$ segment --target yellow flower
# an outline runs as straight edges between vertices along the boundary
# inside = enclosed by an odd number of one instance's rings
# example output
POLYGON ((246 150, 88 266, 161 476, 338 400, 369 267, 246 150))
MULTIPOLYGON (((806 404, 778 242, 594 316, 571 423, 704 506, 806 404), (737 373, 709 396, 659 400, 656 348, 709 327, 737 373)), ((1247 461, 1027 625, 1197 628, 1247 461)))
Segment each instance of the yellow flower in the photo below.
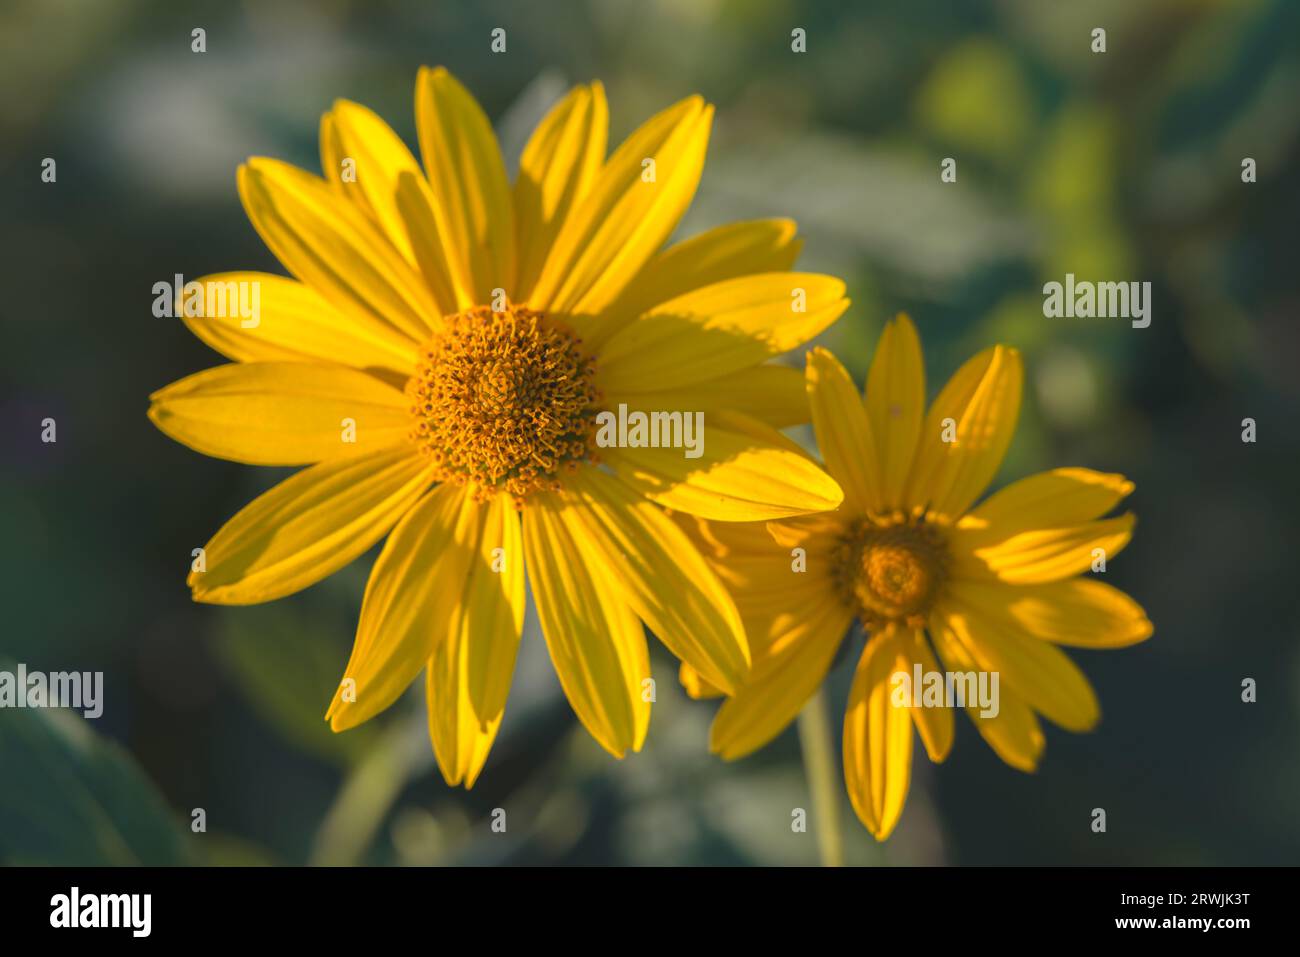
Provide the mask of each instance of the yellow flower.
POLYGON ((790 272, 800 244, 789 220, 757 221, 720 227, 660 251, 696 192, 714 110, 695 96, 652 117, 606 159, 607 109, 601 85, 578 86, 546 116, 527 144, 511 186, 488 118, 447 71, 423 69, 416 82, 416 120, 424 168, 384 122, 361 105, 339 100, 321 122, 322 178, 273 159, 254 158, 238 170, 238 190, 253 226, 294 278, 236 272, 206 278, 184 321, 197 336, 235 362, 192 375, 153 394, 149 416, 165 434, 207 455, 257 465, 308 465, 237 513, 212 539, 189 581, 195 600, 225 604, 261 603, 296 592, 333 573, 388 536, 368 579, 351 660, 326 717, 336 732, 353 727, 388 707, 425 670, 432 744, 446 781, 471 787, 482 767, 504 711, 524 615, 526 571, 552 660, 574 711, 598 742, 617 757, 641 747, 652 701, 644 621, 672 652, 718 687, 734 691, 749 669, 749 651, 737 610, 716 576, 658 503, 713 519, 766 520, 836 507, 843 495, 836 484, 773 429, 798 420, 804 401, 798 371, 764 363, 823 331, 847 306, 840 280, 790 272), (622 405, 632 410, 704 413, 702 455, 688 459, 679 448, 596 448, 597 414, 622 405), (229 298, 254 289, 257 316, 198 314, 214 289, 229 298))
MULTIPOLYGON (((861 822, 881 841, 891 833, 902 811, 910 781, 913 721, 932 761, 944 761, 953 740, 954 719, 930 674, 983 673, 998 700, 988 709, 967 698, 967 709, 981 735, 1005 762, 1024 771, 1035 770, 1045 742, 1036 714, 1072 731, 1089 731, 1099 719, 1098 703, 1086 678, 1057 645, 1112 649, 1145 640, 1153 630, 1142 608, 1124 593, 1083 573, 1117 554, 1132 537, 1133 514, 1104 518, 1134 487, 1121 476, 1069 467, 1022 478, 971 508, 996 473, 1014 432, 1023 387, 1020 357, 1014 349, 996 345, 969 360, 948 382, 926 414, 922 351, 911 321, 904 315, 888 324, 876 349, 863 399, 834 355, 820 348, 810 352, 805 373, 816 437, 828 469, 845 491, 844 504, 833 513, 767 523, 725 525, 682 519, 735 597, 754 651, 753 671, 743 687, 723 703, 712 728, 711 749, 731 760, 763 746, 788 725, 819 687, 854 620, 869 634, 853 680, 844 727, 843 758, 847 790, 861 822), (914 680, 919 673, 936 694, 927 700, 914 680)), ((682 681, 696 697, 717 693, 705 677, 683 664, 682 681)))

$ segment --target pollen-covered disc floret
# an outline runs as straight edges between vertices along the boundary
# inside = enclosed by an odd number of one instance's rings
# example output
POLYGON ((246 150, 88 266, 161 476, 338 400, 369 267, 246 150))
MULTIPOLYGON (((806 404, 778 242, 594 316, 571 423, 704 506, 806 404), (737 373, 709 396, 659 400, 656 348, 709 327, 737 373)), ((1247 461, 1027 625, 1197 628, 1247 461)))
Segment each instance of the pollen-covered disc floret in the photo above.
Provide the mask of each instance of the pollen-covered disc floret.
POLYGON ((843 598, 853 606, 867 631, 878 631, 890 624, 923 625, 933 602, 946 579, 947 552, 943 536, 937 528, 918 519, 897 515, 881 519, 871 518, 856 521, 841 539, 834 554, 835 578, 843 598))
POLYGON ((412 399, 413 441, 434 460, 437 480, 473 484, 475 497, 481 500, 503 491, 520 506, 532 490, 556 490, 561 471, 593 456, 597 391, 594 385, 594 362, 582 353, 578 339, 537 311, 509 304, 503 312, 480 306, 444 319, 444 329, 425 346, 405 392, 412 399))

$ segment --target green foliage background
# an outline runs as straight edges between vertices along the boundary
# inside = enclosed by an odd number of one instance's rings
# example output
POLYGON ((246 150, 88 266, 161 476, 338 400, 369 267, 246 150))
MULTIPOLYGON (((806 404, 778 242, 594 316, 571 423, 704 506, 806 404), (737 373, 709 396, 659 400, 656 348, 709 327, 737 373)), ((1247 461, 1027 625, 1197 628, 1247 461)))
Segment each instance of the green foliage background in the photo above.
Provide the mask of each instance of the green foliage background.
MULTIPOLYGON (((445 63, 482 99, 513 163, 532 123, 569 82, 599 78, 608 86, 615 140, 655 109, 697 90, 719 105, 708 168, 683 234, 736 218, 792 215, 808 241, 802 265, 848 278, 855 306, 824 338, 861 380, 882 321, 903 308, 919 322, 932 392, 965 356, 997 340, 1022 348, 1029 376, 1020 430, 999 482, 1048 466, 1085 465, 1134 477, 1137 539, 1107 574, 1146 605, 1157 635, 1135 650, 1075 654, 1098 688, 1105 719, 1094 735, 1052 731, 1041 771, 1030 777, 1002 766, 965 721, 944 767, 917 759, 912 796, 896 836, 882 848, 845 811, 849 861, 864 863, 1294 864, 1300 857, 1300 604, 1295 583, 1300 393, 1296 258, 1300 5, 1288 0, 798 3, 775 0, 598 0, 537 3, 272 3, 16 0, 0 10, 0 277, 3 281, 0 661, 107 673, 104 718, 0 710, 0 861, 12 863, 813 863, 814 838, 790 832, 790 808, 809 805, 793 730, 755 757, 727 766, 705 752, 712 707, 685 699, 666 653, 654 659, 659 692, 646 751, 621 763, 607 758, 573 721, 530 615, 501 737, 474 791, 448 790, 432 765, 418 689, 370 726, 335 737, 320 718, 345 662, 371 555, 309 591, 266 607, 226 609, 191 604, 183 583, 191 550, 281 472, 207 460, 167 440, 144 419, 149 391, 219 360, 177 323, 150 315, 153 282, 235 268, 280 269, 246 222, 233 187, 236 164, 255 153, 317 167, 317 120, 336 96, 366 102, 414 143, 412 89, 418 65, 445 63), (1153 282, 1153 325, 1042 318, 1041 285, 1068 273, 1153 282), (958 184, 939 183, 939 161, 958 158, 958 184), (58 419, 58 445, 38 442, 43 417, 58 419), (43 157, 58 159, 58 185, 39 183, 43 157), (507 28, 508 54, 489 53, 489 32, 507 28), (1108 52, 1090 53, 1092 27, 1108 29, 1108 52), (807 55, 789 51, 794 26, 808 30, 807 55), (1242 418, 1258 420, 1258 444, 1240 442, 1242 418), (1244 677, 1259 681, 1258 704, 1239 701, 1244 677), (1092 808, 1108 810, 1108 834, 1090 832, 1092 808), (207 54, 189 52, 193 27, 207 29, 207 54), (1240 182, 1244 156, 1258 160, 1259 182, 1240 182), (494 807, 507 809, 507 834, 489 830, 494 807), (208 832, 190 834, 192 809, 205 809, 208 832)), ((832 677, 832 700, 843 708, 849 668, 832 677)))

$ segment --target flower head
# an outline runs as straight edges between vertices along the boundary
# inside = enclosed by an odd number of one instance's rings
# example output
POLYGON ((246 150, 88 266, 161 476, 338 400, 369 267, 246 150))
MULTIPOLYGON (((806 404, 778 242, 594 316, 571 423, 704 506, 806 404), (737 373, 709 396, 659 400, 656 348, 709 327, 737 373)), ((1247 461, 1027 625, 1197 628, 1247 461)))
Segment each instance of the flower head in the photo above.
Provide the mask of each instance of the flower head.
POLYGON ((249 272, 206 277, 201 288, 258 289, 258 321, 186 307, 183 318, 197 336, 234 361, 183 379, 153 394, 149 416, 167 435, 206 454, 251 464, 308 466, 243 508, 212 539, 189 581, 195 600, 239 605, 277 599, 318 582, 388 536, 369 576, 352 655, 326 717, 341 732, 384 710, 424 671, 433 747, 447 782, 472 785, 483 765, 504 711, 524 615, 525 567, 555 670, 577 715, 600 744, 619 757, 644 741, 652 699, 644 624, 713 685, 734 691, 749 670, 749 650, 737 609, 714 573, 660 505, 719 520, 767 520, 832 508, 843 496, 836 483, 774 430, 801 419, 799 373, 766 361, 816 336, 846 309, 841 281, 789 271, 800 249, 792 222, 739 222, 663 248, 690 202, 702 171, 713 109, 695 96, 651 118, 606 158, 607 108, 600 84, 577 87, 545 117, 525 147, 512 185, 486 115, 445 69, 423 70, 416 83, 416 120, 423 166, 385 123, 361 105, 339 100, 321 122, 322 178, 273 159, 252 159, 238 170, 239 193, 252 224, 293 278, 249 272), (616 407, 705 416, 699 457, 655 445, 603 448, 595 442, 597 416, 616 407))
MULTIPOLYGON (((1045 745, 1038 714, 1071 731, 1089 731, 1100 715, 1090 683, 1059 647, 1115 648, 1143 641, 1153 630, 1140 605, 1086 571, 1099 570, 1129 542, 1135 521, 1132 514, 1104 518, 1134 487, 1124 477, 1080 468, 1057 469, 1018 481, 975 504, 999 468, 1015 430, 1023 375, 1017 351, 998 345, 963 364, 926 412, 922 355, 915 328, 905 315, 887 325, 876 350, 863 397, 833 354, 818 348, 808 355, 806 377, 816 438, 828 469, 845 490, 844 504, 834 512, 781 521, 729 525, 681 519, 733 593, 751 641, 754 668, 742 687, 723 703, 712 728, 711 747, 726 758, 738 758, 764 745, 789 724, 821 684, 855 620, 868 635, 852 684, 843 735, 844 780, 859 819, 881 841, 891 833, 902 812, 909 785, 914 724, 932 761, 945 760, 955 731, 948 688, 973 693, 979 676, 996 677, 995 701, 961 700, 984 739, 1006 763, 1027 772, 1035 769, 1045 745)), ((706 677, 683 665, 683 683, 698 697, 713 692, 706 677)))

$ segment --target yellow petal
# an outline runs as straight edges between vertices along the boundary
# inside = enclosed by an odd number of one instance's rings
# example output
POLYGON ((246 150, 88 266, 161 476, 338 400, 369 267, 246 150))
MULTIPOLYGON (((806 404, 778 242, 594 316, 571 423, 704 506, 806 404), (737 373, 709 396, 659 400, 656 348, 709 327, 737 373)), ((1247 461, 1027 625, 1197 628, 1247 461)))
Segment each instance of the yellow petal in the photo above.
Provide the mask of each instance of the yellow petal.
POLYGON ((395 201, 420 272, 444 315, 469 309, 476 304, 474 288, 467 284, 472 280, 457 275, 450 250, 456 240, 441 213, 430 186, 423 175, 404 172, 398 176, 395 201))
POLYGON ((850 692, 844 727, 843 756, 846 786, 853 806, 862 823, 881 842, 889 836, 901 815, 909 788, 912 751, 912 721, 909 707, 895 705, 891 676, 911 668, 901 639, 896 632, 890 630, 870 638, 859 662, 850 692))
POLYGON ((853 617, 851 610, 827 595, 825 600, 810 605, 802 604, 798 615, 767 654, 755 655, 754 669, 750 677, 720 708, 711 728, 710 749, 728 761, 740 758, 764 746, 784 730, 795 718, 824 679, 853 617))
POLYGON ((749 651, 740 619, 730 595, 684 533, 658 507, 636 495, 616 479, 594 468, 583 468, 566 481, 566 504, 581 523, 593 547, 586 555, 599 554, 626 601, 676 657, 689 663, 712 685, 730 694, 749 671, 749 651))
POLYGON ((663 303, 616 333, 600 351, 598 381, 607 394, 672 389, 699 383, 758 364, 805 343, 828 327, 847 307, 842 281, 831 277, 804 273, 767 273, 722 281, 663 303))
MULTIPOLYGON (((914 688, 911 714, 930 759, 937 763, 944 762, 951 748, 954 734, 954 722, 952 710, 947 707, 926 707, 923 698, 917 697, 923 690, 914 688)), ((908 628, 900 632, 900 642, 902 653, 909 661, 908 674, 914 674, 914 666, 919 663, 923 675, 941 672, 922 628, 908 628)))
MULTIPOLYGON (((573 208, 559 232, 529 301, 535 308, 557 314, 598 317, 669 237, 693 197, 704 162, 713 110, 697 96, 688 98, 650 119, 619 146, 602 169, 585 198, 573 208)), ((570 320, 581 335, 587 334, 582 321, 570 320)))
MULTIPOLYGON (((1015 693, 1000 683, 997 715, 984 716, 978 705, 966 707, 968 714, 985 741, 1006 764, 1026 772, 1035 772, 1045 746, 1045 738, 1034 712, 1015 693)), ((931 616, 929 635, 946 670, 954 672, 977 672, 980 667, 970 652, 950 627, 944 614, 936 613, 931 616)))
POLYGON ((180 309, 181 318, 196 336, 225 356, 241 362, 283 361, 335 363, 405 377, 412 373, 418 356, 418 343, 404 333, 368 314, 341 312, 313 288, 290 278, 255 272, 234 272, 206 276, 195 281, 204 289, 205 308, 210 297, 217 315, 190 315, 180 309), (242 289, 256 298, 257 314, 246 317, 223 303, 235 302, 242 289))
POLYGON ((204 547, 206 571, 192 571, 187 580, 195 600, 220 604, 252 604, 276 599, 308 587, 349 563, 378 541, 418 499, 431 480, 428 462, 405 446, 386 451, 327 461, 301 471, 261 495, 229 520, 204 547))
POLYGON ((687 513, 672 512, 672 517, 689 536, 703 555, 722 565, 749 554, 771 555, 775 542, 766 522, 737 523, 731 522, 711 522, 687 513))
POLYGON ((923 357, 918 336, 909 316, 901 313, 887 324, 876 347, 865 390, 865 405, 878 458, 883 504, 888 509, 902 506, 908 474, 915 456, 925 411, 925 383, 923 357))
POLYGON ((332 114, 328 111, 322 114, 319 129, 319 146, 323 178, 333 186, 342 195, 353 201, 360 203, 364 196, 358 191, 344 190, 343 173, 343 161, 347 157, 332 114))
POLYGON ((514 273, 514 232, 510 190, 499 148, 488 118, 468 91, 443 68, 421 68, 417 81, 416 118, 420 148, 436 208, 447 255, 458 284, 472 293, 476 304, 490 304, 494 288, 504 288, 509 297, 514 273))
POLYGON ((613 333, 655 306, 699 288, 741 276, 791 270, 797 258, 803 242, 796 238, 796 224, 791 220, 773 219, 737 222, 716 227, 673 245, 652 258, 584 335, 588 348, 598 351, 613 333))
POLYGON ((501 716, 482 724, 475 716, 468 699, 467 680, 467 656, 470 645, 459 628, 436 646, 426 668, 426 705, 428 730, 436 761, 447 785, 472 788, 485 763, 499 728, 501 716))
POLYGON ((838 550, 853 522, 835 513, 821 513, 767 524, 767 529, 778 550, 763 560, 766 567, 761 571, 748 559, 731 559, 719 564, 719 575, 734 593, 751 641, 751 648, 760 647, 776 637, 801 615, 803 607, 833 599, 842 601, 838 577, 838 550))
POLYGON ((352 728, 388 708, 423 671, 437 643, 446 640, 469 573, 479 531, 476 512, 462 488, 444 483, 428 493, 395 525, 369 575, 351 656, 326 716, 335 732, 352 728))
POLYGON ((629 409, 685 409, 703 412, 707 418, 714 414, 738 410, 776 429, 781 429, 808 422, 810 417, 803 372, 787 365, 768 363, 675 389, 606 394, 607 405, 616 408, 619 403, 626 404, 629 409))
POLYGON ((524 616, 524 557, 519 518, 506 496, 498 495, 485 505, 473 505, 479 532, 477 550, 451 614, 451 626, 445 641, 435 644, 426 679, 429 728, 436 759, 448 784, 473 787, 502 721, 524 616))
POLYGON ((711 685, 701 677, 697 671, 685 662, 681 662, 679 666, 679 681, 690 697, 697 700, 724 696, 723 692, 711 685))
POLYGON ((996 621, 970 605, 950 602, 935 610, 946 619, 949 630, 984 671, 999 673, 1000 684, 1056 724, 1073 731, 1090 731, 1100 719, 1100 709, 1095 694, 1086 678, 1066 655, 1052 644, 1007 632, 999 628, 996 621))
POLYGON ((1035 772, 1045 747, 1045 737, 1035 711, 1010 690, 1000 691, 1000 706, 997 715, 983 716, 977 708, 968 708, 968 713, 977 730, 1002 761, 1013 768, 1029 773, 1035 772))
POLYGON ((785 640, 799 628, 808 607, 837 599, 825 552, 811 548, 796 559, 791 549, 769 543, 769 550, 765 555, 748 554, 721 561, 709 558, 710 565, 732 595, 742 619, 752 652, 756 654, 776 642, 785 640))
POLYGON ((364 372, 340 366, 300 362, 258 362, 221 365, 181 379, 152 394, 148 417, 169 437, 203 454, 253 465, 299 465, 379 450, 405 442, 411 426, 408 400, 399 390, 364 372))
POLYGON ((807 391, 817 443, 829 472, 840 484, 844 492, 846 509, 857 513, 881 509, 883 502, 881 482, 870 422, 847 371, 827 349, 816 348, 808 352, 806 370, 807 391))
POLYGON ((1023 374, 1018 351, 997 345, 977 355, 962 366, 938 396, 922 428, 917 457, 908 481, 907 506, 927 506, 932 513, 954 520, 968 508, 993 478, 1013 437, 1020 404, 1023 374))
MULTIPOLYGON (((756 521, 786 517, 838 507, 842 497, 839 486, 795 445, 763 423, 736 414, 716 413, 704 418, 702 443, 697 458, 686 457, 684 448, 602 448, 601 457, 632 487, 668 508, 721 521, 756 521)), ((680 409, 683 404, 669 398, 668 410, 680 409)))
POLYGON ((949 587, 954 596, 996 618, 1009 632, 1064 645, 1089 648, 1120 648, 1140 642, 1152 636, 1153 628, 1142 607, 1124 592, 1094 578, 1075 578, 1047 584, 1024 586, 989 586, 951 583, 949 587))
POLYGON ((1091 521, 1108 512, 1134 489, 1134 485, 1121 475, 1080 468, 1061 468, 1023 478, 994 493, 960 520, 956 529, 968 547, 975 548, 1005 539, 1016 534, 1037 529, 1061 527, 1091 521))
POLYGON ((452 786, 461 785, 466 789, 472 788, 497 736, 502 715, 483 723, 474 716, 465 684, 465 661, 472 645, 459 627, 435 647, 425 670, 424 685, 425 706, 429 725, 429 740, 443 780, 452 786))
POLYGON ((1063 527, 1027 531, 972 549, 959 529, 948 537, 953 560, 950 572, 956 579, 979 580, 993 579, 1012 584, 1033 584, 1060 580, 1088 571, 1096 561, 1098 549, 1103 560, 1109 560, 1121 552, 1131 539, 1135 517, 1130 513, 1118 517, 1063 527))
POLYGON ((427 287, 407 261, 397 253, 376 224, 323 180, 288 164, 267 158, 252 158, 238 169, 238 189, 248 217, 265 243, 290 272, 322 294, 341 310, 359 315, 367 324, 386 323, 417 341, 426 338, 439 311, 427 287))
POLYGON ((370 213, 394 247, 411 263, 415 262, 406 230, 396 204, 397 180, 402 173, 420 174, 419 164, 405 144, 382 118, 364 106, 345 100, 336 100, 332 111, 333 125, 344 157, 354 162, 355 181, 340 181, 343 191, 353 194, 357 202, 370 213))
POLYGON ((830 555, 840 532, 799 542, 804 554, 795 555, 768 530, 777 523, 710 522, 682 513, 674 513, 673 519, 696 546, 732 596, 740 613, 754 661, 771 647, 788 640, 802 626, 805 609, 836 599, 830 555))
POLYGON ((478 558, 469 582, 462 617, 469 649, 467 656, 469 697, 475 712, 483 722, 499 718, 506 703, 525 611, 524 557, 520 519, 507 496, 498 494, 480 509, 483 513, 483 527, 478 558))
POLYGON ((568 505, 550 495, 537 495, 523 511, 523 536, 528 574, 541 626, 554 666, 569 701, 583 725, 604 748, 620 759, 628 749, 639 750, 648 724, 651 703, 643 684, 649 677, 648 651, 641 623, 602 565, 605 556, 593 554, 580 529, 575 530, 568 505))
POLYGON ((742 565, 739 575, 748 577, 742 585, 733 586, 720 565, 715 569, 731 590, 745 627, 754 661, 751 680, 757 671, 766 671, 771 658, 786 653, 789 646, 797 642, 802 634, 811 609, 843 604, 832 578, 809 573, 801 574, 792 572, 787 552, 784 572, 774 571, 764 588, 763 577, 742 565))
POLYGON ((767 528, 774 541, 784 548, 804 547, 809 555, 820 553, 829 556, 829 551, 836 541, 848 530, 852 520, 836 514, 823 513, 777 522, 768 522, 767 528))
POLYGON ((527 301, 558 233, 573 207, 589 193, 604 160, 608 134, 608 110, 602 85, 597 82, 589 86, 577 86, 550 111, 534 131, 523 151, 513 194, 518 262, 517 274, 512 295, 517 301, 527 301))

